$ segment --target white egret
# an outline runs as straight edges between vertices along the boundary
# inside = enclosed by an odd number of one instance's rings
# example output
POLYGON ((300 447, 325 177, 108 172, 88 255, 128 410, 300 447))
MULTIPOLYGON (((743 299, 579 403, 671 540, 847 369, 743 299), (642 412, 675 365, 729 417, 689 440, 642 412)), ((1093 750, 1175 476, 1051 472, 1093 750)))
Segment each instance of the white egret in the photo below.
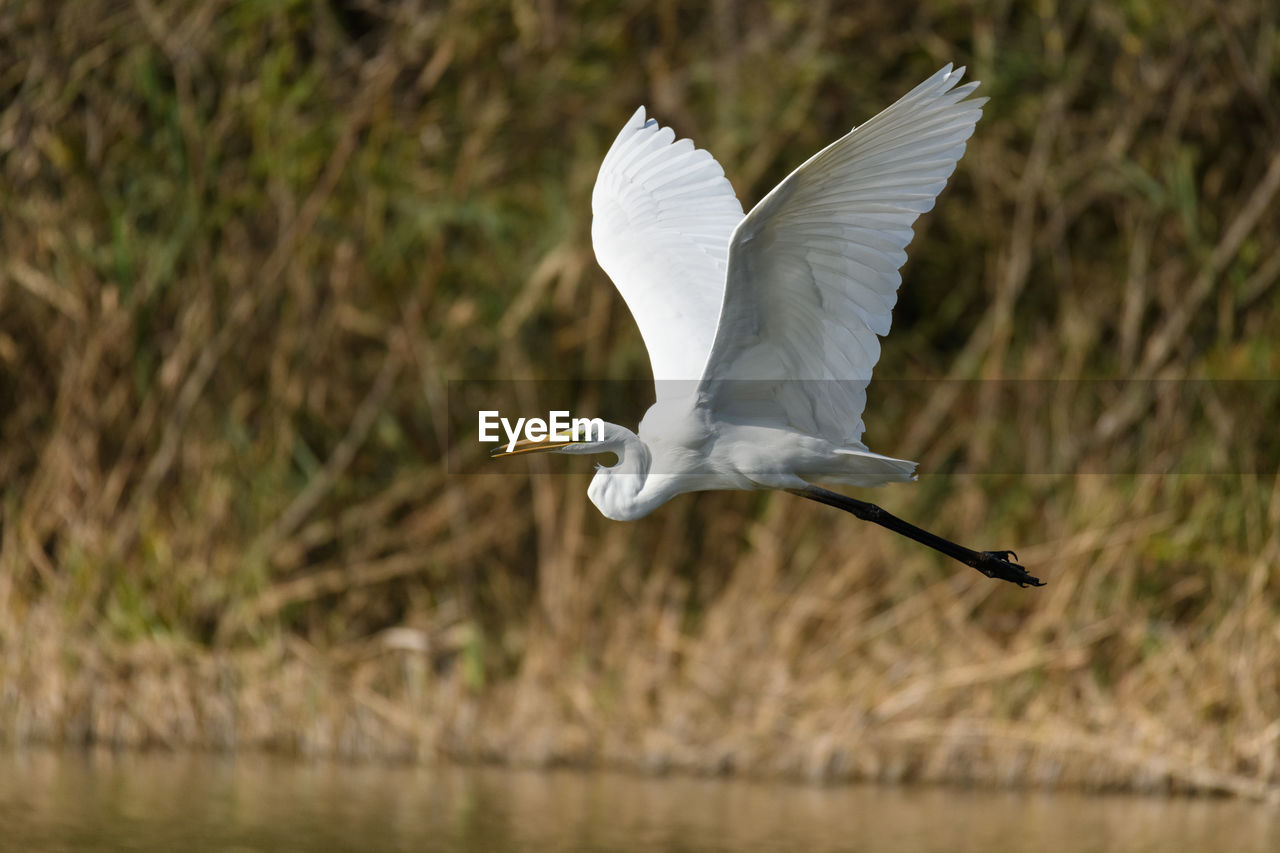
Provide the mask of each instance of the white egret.
POLYGON ((1022 585, 1042 585, 1007 551, 973 551, 908 523, 874 505, 812 485, 812 478, 864 487, 915 479, 915 463, 872 453, 861 441, 866 388, 879 355, 878 336, 887 335, 914 219, 931 208, 966 148, 986 98, 968 98, 978 83, 958 85, 964 70, 946 66, 891 106, 808 159, 745 215, 723 170, 712 156, 636 110, 605 156, 593 192, 593 242, 597 257, 630 308, 645 341, 655 377, 656 399, 635 432, 607 423, 602 436, 576 441, 557 436, 494 450, 494 457, 541 451, 575 454, 615 453, 615 465, 599 466, 587 494, 611 520, 636 520, 683 492, 716 489, 778 489, 833 506, 912 538, 990 576, 1022 585))

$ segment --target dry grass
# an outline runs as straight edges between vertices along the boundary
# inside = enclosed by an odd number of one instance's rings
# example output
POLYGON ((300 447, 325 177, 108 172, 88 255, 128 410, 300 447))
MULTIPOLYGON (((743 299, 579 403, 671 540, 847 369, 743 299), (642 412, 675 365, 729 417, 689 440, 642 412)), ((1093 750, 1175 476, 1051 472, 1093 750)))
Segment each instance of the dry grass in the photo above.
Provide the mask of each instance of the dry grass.
POLYGON ((856 14, 827 5, 521 2, 8 2, 0 10, 0 738, 395 757, 457 757, 769 775, 1272 794, 1280 787, 1280 457, 1276 440, 1280 251, 1280 48, 1274 3, 1192 0, 1175 16, 1143 2, 859 4, 856 14), (871 446, 939 473, 877 497, 895 512, 980 547, 1015 547, 1049 586, 1037 592, 1000 587, 907 542, 784 495, 691 495, 635 525, 605 522, 584 499, 585 476, 470 476, 479 448, 449 441, 449 380, 563 377, 576 406, 624 422, 638 403, 615 378, 646 375, 641 339, 589 252, 588 196, 602 149, 638 102, 717 153, 747 203, 810 153, 950 60, 968 63, 992 100, 949 191, 920 227, 867 419, 871 446))

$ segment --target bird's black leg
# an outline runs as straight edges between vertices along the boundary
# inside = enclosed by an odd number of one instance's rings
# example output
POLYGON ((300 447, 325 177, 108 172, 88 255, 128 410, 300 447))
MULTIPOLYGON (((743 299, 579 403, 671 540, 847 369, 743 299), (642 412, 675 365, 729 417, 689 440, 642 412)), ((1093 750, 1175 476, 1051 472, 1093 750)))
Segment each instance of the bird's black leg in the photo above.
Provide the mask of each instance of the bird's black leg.
POLYGON ((923 544, 957 560, 989 577, 1004 580, 1022 586, 1043 586, 1043 582, 1028 573, 1024 567, 1015 562, 1017 555, 1011 551, 974 551, 931 533, 898 518, 878 506, 815 486, 810 485, 799 489, 787 489, 791 493, 844 510, 863 520, 875 523, 923 544))

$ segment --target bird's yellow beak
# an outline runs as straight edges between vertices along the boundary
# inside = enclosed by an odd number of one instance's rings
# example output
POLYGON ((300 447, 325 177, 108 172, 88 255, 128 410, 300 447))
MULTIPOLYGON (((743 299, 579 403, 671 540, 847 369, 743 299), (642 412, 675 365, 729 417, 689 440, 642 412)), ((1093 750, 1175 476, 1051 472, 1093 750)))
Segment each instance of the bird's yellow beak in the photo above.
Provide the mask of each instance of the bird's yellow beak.
POLYGON ((536 440, 523 439, 510 446, 500 445, 490 451, 491 458, 498 458, 526 454, 551 452, 570 445, 585 443, 566 438, 550 436, 546 439, 536 440))

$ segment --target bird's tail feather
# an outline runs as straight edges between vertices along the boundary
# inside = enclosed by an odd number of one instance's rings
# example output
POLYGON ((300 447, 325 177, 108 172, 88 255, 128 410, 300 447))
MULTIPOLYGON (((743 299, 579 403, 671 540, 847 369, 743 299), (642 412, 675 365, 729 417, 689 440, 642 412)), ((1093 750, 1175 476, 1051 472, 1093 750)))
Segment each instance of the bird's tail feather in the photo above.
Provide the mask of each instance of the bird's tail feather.
POLYGON ((840 448, 834 452, 845 459, 842 471, 824 472, 821 479, 857 486, 877 486, 892 482, 907 482, 916 480, 916 462, 889 457, 866 450, 840 448))

